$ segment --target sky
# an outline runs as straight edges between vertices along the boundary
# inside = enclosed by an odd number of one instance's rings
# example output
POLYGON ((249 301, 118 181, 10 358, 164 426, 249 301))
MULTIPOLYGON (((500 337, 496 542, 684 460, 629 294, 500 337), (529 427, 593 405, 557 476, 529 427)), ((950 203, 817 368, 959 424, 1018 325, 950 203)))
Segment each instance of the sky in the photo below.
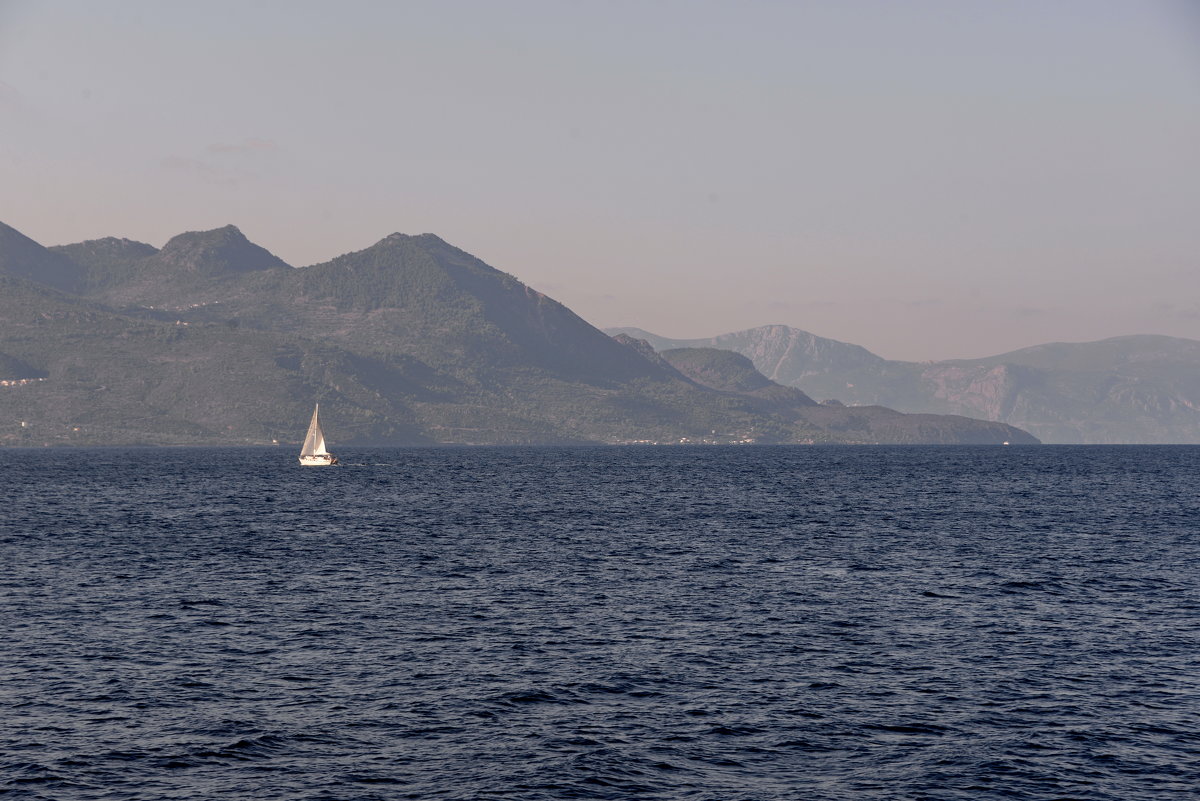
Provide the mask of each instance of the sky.
POLYGON ((433 233, 556 299, 599 327, 634 326, 674 338, 706 337, 767 324, 784 324, 908 360, 983 357, 1050 341, 1085 341, 1143 332, 1200 339, 1200 3, 1195 0, 851 0, 767 2, 537 0, 405 2, 73 2, 0 0, 0 220, 47 246, 118 235, 160 246, 175 234, 235 223, 249 238, 298 267, 368 247, 392 232, 433 233))

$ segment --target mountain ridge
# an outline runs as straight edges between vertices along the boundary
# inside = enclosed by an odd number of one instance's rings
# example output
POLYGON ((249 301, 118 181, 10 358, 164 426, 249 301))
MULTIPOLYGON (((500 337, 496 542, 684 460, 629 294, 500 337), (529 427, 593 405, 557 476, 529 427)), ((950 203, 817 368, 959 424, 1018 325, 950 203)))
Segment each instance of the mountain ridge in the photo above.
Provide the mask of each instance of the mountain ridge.
MULTIPOLYGON (((49 249, 20 240, 0 272, 8 291, 0 301, 0 368, 38 374, 0 394, 0 444, 265 444, 293 440, 302 433, 313 402, 321 402, 329 439, 346 444, 510 444, 746 442, 815 443, 1037 441, 1015 428, 984 422, 817 408, 803 393, 743 374, 745 385, 718 391, 686 376, 666 359, 647 355, 648 345, 610 338, 563 305, 432 234, 391 234, 368 247, 316 265, 294 269, 228 226, 174 237, 161 249, 112 238, 49 249), (38 283, 40 263, 60 265, 71 255, 72 292, 38 283)), ((711 377, 727 356, 697 357, 711 377)))

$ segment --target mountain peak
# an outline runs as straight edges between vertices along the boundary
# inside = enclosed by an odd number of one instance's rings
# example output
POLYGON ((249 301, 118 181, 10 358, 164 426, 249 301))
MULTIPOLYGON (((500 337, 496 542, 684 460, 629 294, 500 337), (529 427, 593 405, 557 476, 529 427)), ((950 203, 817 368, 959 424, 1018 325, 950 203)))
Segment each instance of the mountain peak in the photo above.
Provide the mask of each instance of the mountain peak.
POLYGON ((157 260, 167 265, 198 275, 212 276, 224 274, 236 274, 291 266, 266 250, 252 242, 234 225, 230 224, 219 228, 206 231, 182 233, 169 240, 157 254, 157 260))
POLYGON ((232 245, 251 244, 238 227, 231 223, 221 227, 204 231, 190 231, 179 234, 171 238, 162 249, 163 253, 206 245, 232 245))
POLYGON ((687 376, 708 387, 722 391, 749 392, 769 386, 772 382, 755 369, 750 359, 732 351, 713 348, 683 348, 664 351, 661 355, 687 376))
POLYGON ((392 244, 415 243, 427 246, 432 245, 445 246, 449 246, 447 242, 435 234, 429 233, 424 233, 416 235, 412 235, 399 232, 393 232, 375 244, 381 246, 392 244))

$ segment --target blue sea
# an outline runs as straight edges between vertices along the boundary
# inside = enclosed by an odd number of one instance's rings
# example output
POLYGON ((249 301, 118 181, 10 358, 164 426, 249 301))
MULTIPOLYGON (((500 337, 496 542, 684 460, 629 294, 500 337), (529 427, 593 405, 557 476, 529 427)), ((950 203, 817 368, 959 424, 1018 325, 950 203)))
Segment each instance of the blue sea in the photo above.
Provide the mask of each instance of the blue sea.
POLYGON ((0 450, 0 797, 7 799, 691 799, 710 801, 789 799, 1172 799, 1190 796, 1200 783, 1200 447, 813 447, 340 449, 341 468, 300 468, 291 449, 0 450))

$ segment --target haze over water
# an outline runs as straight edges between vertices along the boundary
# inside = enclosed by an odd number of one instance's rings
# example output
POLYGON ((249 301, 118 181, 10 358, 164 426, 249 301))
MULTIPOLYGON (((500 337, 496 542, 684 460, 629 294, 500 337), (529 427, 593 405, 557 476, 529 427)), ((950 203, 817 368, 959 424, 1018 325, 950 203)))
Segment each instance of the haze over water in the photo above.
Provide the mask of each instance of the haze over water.
POLYGON ((1200 450, 1189 447, 862 447, 858 448, 498 448, 341 451, 342 469, 305 469, 285 450, 6 450, 0 454, 0 623, 0 794, 12 799, 317 798, 710 799, 1176 799, 1200 786, 1200 683, 1194 669, 1200 642, 1199 542, 1200 450))

